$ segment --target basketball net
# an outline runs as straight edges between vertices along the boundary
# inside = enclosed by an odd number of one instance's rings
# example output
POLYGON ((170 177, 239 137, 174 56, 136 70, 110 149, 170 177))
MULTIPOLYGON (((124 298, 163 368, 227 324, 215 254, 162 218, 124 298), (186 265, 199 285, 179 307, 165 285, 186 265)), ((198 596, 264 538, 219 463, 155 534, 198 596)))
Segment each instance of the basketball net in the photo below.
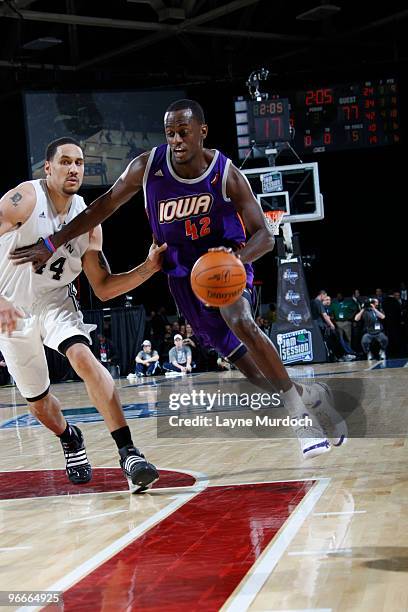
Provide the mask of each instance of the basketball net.
POLYGON ((284 210, 273 210, 269 211, 263 211, 268 223, 271 228, 274 235, 279 235, 279 227, 282 221, 283 216, 285 212, 284 210))

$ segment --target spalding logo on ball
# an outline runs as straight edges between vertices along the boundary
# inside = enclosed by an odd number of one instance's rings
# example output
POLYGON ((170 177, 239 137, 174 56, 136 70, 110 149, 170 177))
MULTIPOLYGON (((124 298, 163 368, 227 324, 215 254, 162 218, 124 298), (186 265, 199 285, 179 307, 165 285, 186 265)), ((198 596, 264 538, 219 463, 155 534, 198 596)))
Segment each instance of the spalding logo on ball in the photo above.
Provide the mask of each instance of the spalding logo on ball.
POLYGON ((246 271, 244 266, 240 260, 233 254, 220 251, 206 253, 197 260, 191 272, 191 286, 197 298, 207 305, 216 307, 225 306, 232 304, 239 299, 246 285, 246 271))

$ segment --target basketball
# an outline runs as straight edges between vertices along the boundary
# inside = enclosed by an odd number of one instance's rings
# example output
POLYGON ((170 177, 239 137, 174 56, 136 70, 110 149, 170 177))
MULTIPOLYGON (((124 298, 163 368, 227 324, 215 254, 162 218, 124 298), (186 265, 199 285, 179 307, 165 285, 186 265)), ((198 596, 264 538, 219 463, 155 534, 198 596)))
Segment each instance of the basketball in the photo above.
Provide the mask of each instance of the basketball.
POLYGON ((206 253, 197 260, 191 272, 191 286, 197 298, 207 305, 216 307, 225 306, 232 304, 239 299, 246 285, 246 271, 244 265, 234 254, 220 251, 206 253))

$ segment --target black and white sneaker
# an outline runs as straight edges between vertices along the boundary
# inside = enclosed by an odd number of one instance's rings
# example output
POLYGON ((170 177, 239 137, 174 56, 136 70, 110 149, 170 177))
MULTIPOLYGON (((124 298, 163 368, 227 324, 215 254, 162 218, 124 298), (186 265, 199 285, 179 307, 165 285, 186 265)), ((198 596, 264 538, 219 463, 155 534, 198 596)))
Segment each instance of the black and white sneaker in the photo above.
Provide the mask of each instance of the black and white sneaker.
POLYGON ((69 480, 74 484, 83 484, 89 482, 92 477, 92 469, 87 457, 83 436, 81 430, 76 426, 70 424, 70 428, 74 434, 71 438, 70 442, 61 442, 66 462, 66 470, 69 480))
POLYGON ((130 493, 136 493, 143 492, 152 486, 159 478, 159 473, 153 464, 147 462, 143 454, 136 448, 132 446, 127 446, 119 449, 120 458, 120 465, 128 482, 130 493))

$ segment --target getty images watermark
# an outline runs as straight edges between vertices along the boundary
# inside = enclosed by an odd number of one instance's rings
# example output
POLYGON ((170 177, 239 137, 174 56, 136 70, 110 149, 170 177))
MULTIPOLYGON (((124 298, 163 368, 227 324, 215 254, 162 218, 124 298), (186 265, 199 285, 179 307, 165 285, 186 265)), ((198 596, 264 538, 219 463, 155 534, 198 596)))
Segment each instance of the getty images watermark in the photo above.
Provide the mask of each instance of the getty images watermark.
POLYGON ((276 427, 287 427, 296 428, 312 425, 312 419, 306 414, 299 418, 283 417, 273 417, 263 413, 265 409, 277 408, 282 406, 282 401, 278 393, 271 394, 265 393, 223 393, 219 389, 216 393, 193 389, 187 392, 169 394, 169 409, 173 411, 181 411, 182 414, 175 414, 168 417, 169 428, 227 428, 231 429, 260 427, 265 428, 276 427), (247 410, 248 408, 254 411, 262 410, 263 414, 252 416, 238 417, 225 414, 229 411, 247 410), (201 413, 204 409, 207 412, 216 411, 223 412, 223 414, 198 414, 194 416, 185 414, 194 411, 201 413))

